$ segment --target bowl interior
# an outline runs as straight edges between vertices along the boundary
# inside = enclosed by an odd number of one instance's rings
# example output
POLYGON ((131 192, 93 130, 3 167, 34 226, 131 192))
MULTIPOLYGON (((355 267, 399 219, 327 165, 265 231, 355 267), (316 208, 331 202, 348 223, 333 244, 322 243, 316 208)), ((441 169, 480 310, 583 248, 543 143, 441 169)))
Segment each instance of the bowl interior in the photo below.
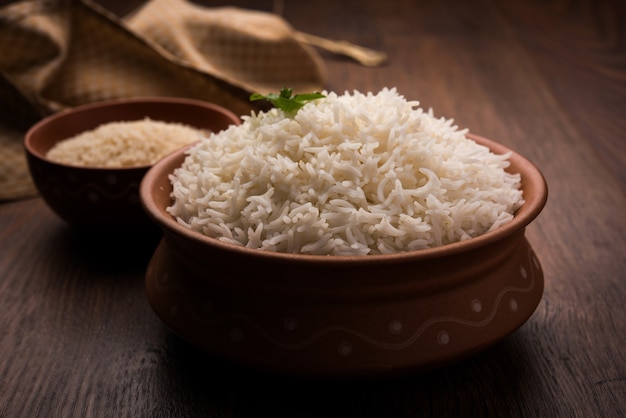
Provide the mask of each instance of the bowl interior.
POLYGON ((139 202, 139 184, 150 165, 117 168, 89 167, 65 164, 49 160, 46 154, 56 143, 109 122, 141 120, 147 117, 153 120, 183 124, 199 129, 216 132, 225 129, 231 125, 240 123, 239 117, 225 108, 206 102, 181 98, 165 98, 156 97, 127 99, 95 103, 74 108, 52 115, 35 124, 26 134, 24 143, 30 174, 41 196, 54 213, 69 224, 82 229, 126 231, 154 227, 139 202))
POLYGON ((176 98, 147 97, 147 98, 126 99, 94 103, 66 110, 48 117, 33 126, 26 135, 24 144, 28 152, 42 159, 46 159, 46 154, 56 143, 85 131, 94 129, 100 125, 108 122, 138 120, 148 117, 155 120, 185 124, 196 128, 214 131, 220 131, 232 124, 239 124, 241 119, 229 110, 213 104, 192 99, 176 98))

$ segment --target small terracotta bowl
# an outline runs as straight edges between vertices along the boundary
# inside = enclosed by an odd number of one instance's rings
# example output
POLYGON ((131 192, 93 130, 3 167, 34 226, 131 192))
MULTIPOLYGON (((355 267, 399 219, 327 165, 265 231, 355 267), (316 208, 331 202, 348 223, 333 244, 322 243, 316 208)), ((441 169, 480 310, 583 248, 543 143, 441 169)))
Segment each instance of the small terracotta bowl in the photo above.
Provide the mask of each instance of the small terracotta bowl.
MULTIPOLYGON (((164 209, 171 204, 169 174, 183 162, 184 154, 181 150, 160 161, 145 176, 140 189, 141 200, 149 214, 163 230, 164 235, 147 269, 146 288, 149 301, 161 320, 184 339, 212 354, 268 371, 320 377, 371 377, 425 370, 460 360, 491 346, 523 325, 535 310, 543 294, 543 273, 538 259, 525 238, 525 227, 538 216, 547 201, 547 186, 541 173, 533 164, 518 154, 512 153, 509 171, 521 173, 525 202, 511 222, 494 231, 472 239, 436 248, 390 255, 350 256, 314 256, 260 251, 227 244, 192 231, 177 223, 164 209)), ((506 153, 508 149, 487 139, 470 136, 496 153, 506 153)))
POLYGON ((41 196, 50 208, 62 219, 72 226, 83 229, 106 231, 135 231, 152 225, 142 208, 139 199, 138 191, 141 180, 150 167, 149 165, 124 168, 102 168, 73 166, 51 161, 46 156, 47 152, 58 142, 85 131, 94 129, 100 125, 108 122, 139 120, 148 117, 154 120, 182 123, 197 128, 213 131, 220 131, 232 124, 240 124, 240 119, 233 113, 217 105, 201 101, 179 98, 149 97, 104 101, 73 108, 55 114, 43 119, 30 128, 25 137, 24 143, 30 174, 41 196))

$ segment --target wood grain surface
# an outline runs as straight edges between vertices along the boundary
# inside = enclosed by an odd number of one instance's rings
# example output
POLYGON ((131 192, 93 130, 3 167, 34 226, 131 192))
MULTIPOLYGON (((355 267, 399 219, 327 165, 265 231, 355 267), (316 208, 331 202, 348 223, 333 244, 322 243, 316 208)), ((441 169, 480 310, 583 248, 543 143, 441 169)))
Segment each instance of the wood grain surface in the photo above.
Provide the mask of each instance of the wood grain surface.
MULTIPOLYGON (((500 142, 534 161, 546 177, 550 193, 545 211, 527 228, 527 235, 543 266, 546 290, 536 312, 524 326, 498 345, 468 360, 429 372, 385 380, 331 381, 277 376, 226 363, 201 353, 168 331, 151 310, 144 295, 143 278, 146 264, 157 242, 154 237, 123 241, 84 235, 70 229, 37 198, 0 204, 0 417, 591 417, 626 417, 626 13, 623 1, 458 0, 424 1, 366 0, 334 1, 203 1, 208 7, 229 4, 281 13, 297 30, 387 52, 390 61, 384 67, 366 68, 342 56, 321 52, 328 69, 328 90, 377 91, 383 87, 396 87, 400 93, 473 132, 500 142)), ((131 11, 140 2, 101 1, 120 16, 131 11)))

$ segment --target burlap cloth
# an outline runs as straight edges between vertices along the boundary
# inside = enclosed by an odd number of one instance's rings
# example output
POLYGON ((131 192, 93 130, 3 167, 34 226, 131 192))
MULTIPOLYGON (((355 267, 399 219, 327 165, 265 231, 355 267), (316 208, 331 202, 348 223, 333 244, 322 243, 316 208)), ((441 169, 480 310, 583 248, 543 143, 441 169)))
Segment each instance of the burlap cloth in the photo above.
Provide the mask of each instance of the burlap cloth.
POLYGON ((267 93, 285 86, 304 93, 323 89, 325 73, 323 63, 314 49, 298 40, 291 26, 278 16, 268 13, 232 8, 203 8, 181 0, 152 0, 123 20, 88 0, 50 0, 13 3, 0 10, 0 200, 15 199, 36 194, 28 173, 22 146, 24 133, 33 123, 47 115, 69 107, 107 99, 142 96, 174 96, 200 99, 215 102, 239 114, 248 114, 253 107, 248 98, 251 92, 267 93))

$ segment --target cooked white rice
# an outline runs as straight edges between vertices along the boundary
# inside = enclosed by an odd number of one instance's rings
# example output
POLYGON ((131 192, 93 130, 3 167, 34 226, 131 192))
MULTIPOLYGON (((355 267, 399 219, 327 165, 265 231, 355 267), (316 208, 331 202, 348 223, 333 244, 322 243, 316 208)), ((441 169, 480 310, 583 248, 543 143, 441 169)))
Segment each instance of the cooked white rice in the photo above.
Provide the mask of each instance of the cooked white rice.
POLYGON ((467 130, 458 130, 453 121, 434 117, 432 111, 424 112, 416 101, 408 101, 393 89, 384 89, 377 94, 347 93, 340 95, 325 92, 327 98, 309 102, 291 119, 278 108, 244 117, 243 124, 209 136, 190 148, 183 164, 171 175, 173 204, 167 209, 180 223, 194 230, 223 241, 256 249, 293 253, 347 255, 384 254, 429 248, 468 239, 492 230, 508 222, 523 202, 519 174, 506 173, 509 155, 497 155, 466 137, 467 130))
POLYGON ((206 135, 204 131, 182 124, 153 120, 148 117, 141 120, 127 121, 117 121, 103 124, 92 130, 86 131, 58 143, 48 151, 47 156, 50 160, 71 165, 94 167, 131 167, 153 164, 175 150, 191 143, 206 135))

